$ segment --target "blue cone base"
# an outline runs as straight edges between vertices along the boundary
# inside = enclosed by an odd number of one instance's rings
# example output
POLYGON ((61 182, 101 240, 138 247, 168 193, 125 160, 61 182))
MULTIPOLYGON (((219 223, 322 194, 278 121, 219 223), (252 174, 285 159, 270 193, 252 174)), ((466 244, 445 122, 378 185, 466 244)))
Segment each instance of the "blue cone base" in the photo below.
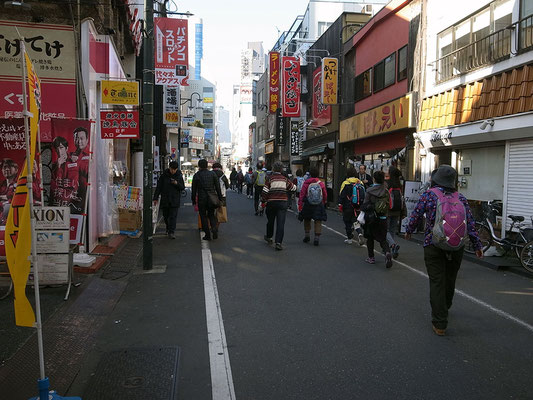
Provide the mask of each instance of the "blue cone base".
POLYGON ((81 397, 64 397, 60 396, 54 391, 49 391, 49 380, 46 376, 46 378, 38 380, 39 396, 31 398, 30 400, 63 400, 61 399, 68 400, 81 400, 81 397))
MULTIPOLYGON (((79 397, 66 397, 60 396, 54 391, 50 391, 49 393, 48 400, 81 400, 81 398, 79 397)), ((42 398, 38 397, 34 397, 29 400, 39 400, 42 398)))

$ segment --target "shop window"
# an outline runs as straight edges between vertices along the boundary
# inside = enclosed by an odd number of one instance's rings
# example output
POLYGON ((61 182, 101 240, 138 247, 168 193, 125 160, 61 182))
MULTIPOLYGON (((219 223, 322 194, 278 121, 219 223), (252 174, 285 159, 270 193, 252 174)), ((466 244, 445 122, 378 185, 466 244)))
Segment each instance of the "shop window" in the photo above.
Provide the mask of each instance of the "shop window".
POLYGON ((407 78, 407 46, 404 46, 404 47, 398 50, 398 63, 397 80, 399 81, 407 78))
POLYGON ((374 66, 373 87, 373 93, 377 92, 395 83, 396 78, 395 74, 396 70, 396 54, 395 52, 378 63, 374 66))
POLYGON ((372 91, 371 90, 371 68, 361 74, 355 77, 355 100, 356 102, 371 95, 372 91))

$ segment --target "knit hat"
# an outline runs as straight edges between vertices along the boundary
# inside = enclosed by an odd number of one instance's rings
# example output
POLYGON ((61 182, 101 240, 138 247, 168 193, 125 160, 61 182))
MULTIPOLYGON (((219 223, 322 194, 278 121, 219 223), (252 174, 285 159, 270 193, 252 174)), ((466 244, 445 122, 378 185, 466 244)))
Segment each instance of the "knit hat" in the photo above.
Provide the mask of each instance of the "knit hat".
POLYGON ((432 177, 432 182, 442 187, 447 188, 454 189, 456 186, 457 173, 455 169, 448 165, 442 165, 440 166, 432 177))

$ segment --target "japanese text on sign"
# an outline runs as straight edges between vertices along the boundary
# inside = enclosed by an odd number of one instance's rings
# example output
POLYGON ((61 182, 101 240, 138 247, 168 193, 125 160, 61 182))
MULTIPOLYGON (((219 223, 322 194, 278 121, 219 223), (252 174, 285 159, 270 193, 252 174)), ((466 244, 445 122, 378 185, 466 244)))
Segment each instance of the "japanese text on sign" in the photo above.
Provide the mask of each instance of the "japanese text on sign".
POLYGON ((155 42, 155 85, 182 85, 187 86, 188 72, 188 21, 183 19, 165 18, 154 18, 155 42))
POLYGON ((109 104, 132 105, 139 105, 139 83, 135 81, 134 82, 122 81, 107 81, 103 80, 101 84, 102 104, 109 104))
POLYGON ((100 111, 101 129, 101 135, 102 139, 139 138, 139 111, 100 111))
POLYGON ((330 105, 325 105, 322 101, 321 91, 322 83, 322 69, 320 68, 316 68, 313 74, 313 104, 312 113, 313 119, 312 126, 322 126, 331 123, 332 113, 330 105))
POLYGON ((274 114, 277 110, 280 103, 280 52, 270 52, 269 55, 269 113, 274 114))
POLYGON ((283 97, 282 102, 282 116, 287 117, 300 117, 300 66, 298 58, 294 57, 282 57, 282 71, 283 75, 282 86, 282 93, 283 97))
POLYGON ((179 86, 165 86, 164 95, 164 124, 170 127, 179 127, 179 86))
POLYGON ((321 95, 321 99, 323 104, 337 104, 338 77, 338 61, 336 58, 326 57, 322 61, 322 76, 321 95))

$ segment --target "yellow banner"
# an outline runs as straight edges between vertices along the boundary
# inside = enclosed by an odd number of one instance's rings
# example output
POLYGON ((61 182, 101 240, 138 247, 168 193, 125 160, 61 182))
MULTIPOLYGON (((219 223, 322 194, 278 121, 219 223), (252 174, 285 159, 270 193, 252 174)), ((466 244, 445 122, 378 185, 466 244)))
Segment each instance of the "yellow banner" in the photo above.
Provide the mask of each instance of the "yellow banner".
POLYGON ((136 105, 139 105, 139 85, 137 81, 101 81, 101 92, 102 104, 136 105))
POLYGON ((412 96, 408 93, 407 95, 364 112, 340 122, 340 142, 344 142, 373 136, 406 128, 413 127, 412 114, 412 96))
MULTIPOLYGON (((16 190, 14 194, 6 223, 5 238, 5 247, 8 266, 13 283, 15 300, 14 302, 16 325, 30 327, 34 326, 35 316, 32 308, 26 296, 25 291, 31 265, 30 261, 32 237, 30 217, 30 208, 27 181, 28 172, 26 159, 23 169, 18 178, 16 190)), ((40 115, 41 91, 40 81, 35 72, 28 54, 24 50, 24 55, 26 63, 26 73, 28 84, 29 113, 31 114, 29 121, 30 131, 25 133, 30 135, 30 165, 33 167, 40 115)), ((23 85, 27 84, 25 78, 23 85)))
POLYGON ((338 84, 338 58, 326 57, 322 59, 322 83, 321 87, 322 93, 322 104, 337 104, 338 84))

